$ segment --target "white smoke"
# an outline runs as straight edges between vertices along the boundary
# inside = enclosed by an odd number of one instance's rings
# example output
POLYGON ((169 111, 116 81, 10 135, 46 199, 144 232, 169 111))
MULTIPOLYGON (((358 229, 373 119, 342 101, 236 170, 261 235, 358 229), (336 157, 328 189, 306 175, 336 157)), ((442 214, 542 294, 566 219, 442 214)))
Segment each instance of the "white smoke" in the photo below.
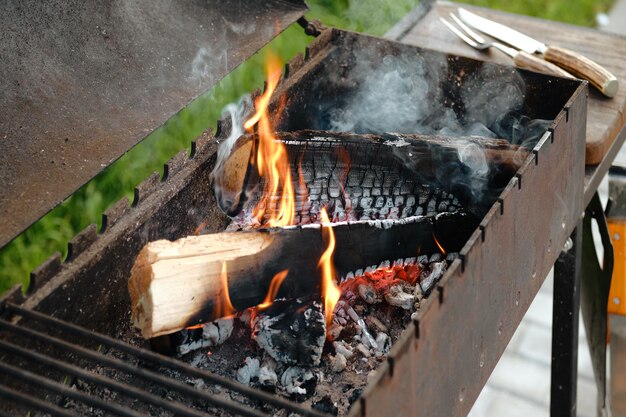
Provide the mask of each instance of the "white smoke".
POLYGON ((389 132, 446 136, 457 150, 460 164, 449 161, 439 161, 438 178, 444 184, 460 190, 482 211, 489 204, 486 200, 494 197, 496 190, 491 191, 489 165, 479 142, 453 139, 458 136, 507 139, 511 143, 532 148, 551 123, 547 120, 533 120, 523 114, 526 90, 524 81, 518 72, 493 65, 486 64, 472 72, 459 72, 459 68, 449 68, 438 56, 433 59, 426 52, 422 56, 396 53, 384 56, 382 60, 376 55, 379 51, 359 51, 359 57, 352 68, 339 76, 331 76, 331 82, 344 87, 347 79, 352 88, 347 91, 347 99, 340 98, 336 106, 327 110, 320 127, 337 131, 379 134, 389 132))
POLYGON ((214 192, 219 203, 222 208, 228 208, 238 199, 238 195, 227 195, 225 189, 221 186, 220 182, 223 177, 224 164, 231 152, 238 138, 245 134, 244 124, 248 117, 250 111, 253 107, 252 100, 250 95, 244 95, 238 102, 229 104, 222 110, 222 119, 230 117, 230 126, 222 126, 223 129, 230 128, 230 132, 226 138, 222 140, 218 139, 219 143, 215 167, 211 174, 214 192))

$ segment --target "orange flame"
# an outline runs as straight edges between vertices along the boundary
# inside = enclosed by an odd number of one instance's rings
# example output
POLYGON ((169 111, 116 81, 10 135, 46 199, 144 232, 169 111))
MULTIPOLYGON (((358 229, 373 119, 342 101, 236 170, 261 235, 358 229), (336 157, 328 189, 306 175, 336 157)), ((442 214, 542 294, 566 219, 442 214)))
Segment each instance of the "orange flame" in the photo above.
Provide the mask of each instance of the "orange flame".
POLYGON ((329 224, 330 222, 325 207, 320 212, 322 223, 322 235, 327 236, 328 246, 320 258, 318 265, 321 269, 322 273, 322 293, 324 300, 324 305, 327 328, 331 325, 334 309, 341 295, 341 291, 334 281, 335 273, 333 262, 333 255, 335 247, 335 238, 333 229, 329 224))
POLYGON ((446 255, 446 251, 445 250, 436 237, 434 233, 433 232, 433 237, 436 244, 439 249, 444 256, 446 255))
POLYGON ((264 192, 259 202, 253 211, 253 215, 263 227, 285 226, 293 224, 295 215, 294 198, 294 193, 289 162, 285 146, 277 141, 273 133, 272 123, 268 113, 268 107, 272 96, 281 77, 281 63, 277 56, 269 54, 267 65, 267 86, 265 92, 255 100, 256 113, 244 124, 246 130, 251 131, 254 126, 258 124, 258 145, 255 163, 259 174, 264 180, 264 192), (269 209, 269 219, 263 221, 264 216, 269 209))
POLYGON ((270 284, 269 290, 263 302, 256 307, 261 310, 269 307, 273 302, 275 298, 282 283, 288 274, 288 270, 284 270, 277 273, 273 278, 270 284))
POLYGON ((221 296, 216 299, 214 310, 213 318, 220 318, 225 317, 232 316, 237 313, 235 309, 232 305, 230 298, 228 287, 227 267, 225 261, 223 261, 220 275, 221 291, 220 290, 221 296))

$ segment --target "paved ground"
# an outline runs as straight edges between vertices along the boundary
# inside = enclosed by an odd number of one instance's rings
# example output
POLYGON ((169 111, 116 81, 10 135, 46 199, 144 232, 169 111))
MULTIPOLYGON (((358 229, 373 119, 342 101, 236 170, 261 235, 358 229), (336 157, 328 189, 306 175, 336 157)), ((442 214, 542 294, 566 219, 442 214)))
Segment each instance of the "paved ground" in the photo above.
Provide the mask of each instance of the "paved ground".
MULTIPOLYGON (((536 417, 549 416, 552 300, 553 277, 551 272, 532 304, 470 413, 470 417, 504 417, 536 417)), ((595 417, 596 390, 582 319, 579 333, 578 390, 578 417, 595 417)), ((618 0, 608 17, 608 24, 601 29, 626 36, 626 0, 618 0)), ((605 180, 599 188, 601 199, 606 202, 609 181, 605 180)), ((616 158, 616 164, 626 166, 626 146, 616 158)))

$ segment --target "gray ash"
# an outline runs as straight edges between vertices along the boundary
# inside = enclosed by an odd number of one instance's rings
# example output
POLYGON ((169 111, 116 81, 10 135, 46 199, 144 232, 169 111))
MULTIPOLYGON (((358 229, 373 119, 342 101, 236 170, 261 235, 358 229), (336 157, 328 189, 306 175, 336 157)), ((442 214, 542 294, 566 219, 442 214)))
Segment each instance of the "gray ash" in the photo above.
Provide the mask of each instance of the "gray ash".
POLYGON ((256 313, 251 323, 252 329, 252 336, 263 349, 274 359, 279 362, 290 365, 313 366, 319 364, 325 339, 326 331, 325 319, 321 304, 316 301, 312 302, 299 299, 295 300, 282 300, 276 301, 266 310, 256 313))

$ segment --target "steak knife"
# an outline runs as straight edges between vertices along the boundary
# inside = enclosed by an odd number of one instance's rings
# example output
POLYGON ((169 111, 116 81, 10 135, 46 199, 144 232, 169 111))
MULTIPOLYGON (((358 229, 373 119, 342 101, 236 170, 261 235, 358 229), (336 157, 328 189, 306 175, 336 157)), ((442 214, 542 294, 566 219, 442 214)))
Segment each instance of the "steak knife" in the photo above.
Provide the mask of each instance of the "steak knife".
POLYGON ((557 65, 580 78, 587 80, 603 94, 608 97, 614 97, 617 92, 619 84, 615 76, 597 63, 573 51, 557 46, 549 46, 513 29, 470 12, 460 7, 457 12, 462 20, 471 27, 523 51, 531 54, 538 53, 542 55, 544 59, 557 65))

